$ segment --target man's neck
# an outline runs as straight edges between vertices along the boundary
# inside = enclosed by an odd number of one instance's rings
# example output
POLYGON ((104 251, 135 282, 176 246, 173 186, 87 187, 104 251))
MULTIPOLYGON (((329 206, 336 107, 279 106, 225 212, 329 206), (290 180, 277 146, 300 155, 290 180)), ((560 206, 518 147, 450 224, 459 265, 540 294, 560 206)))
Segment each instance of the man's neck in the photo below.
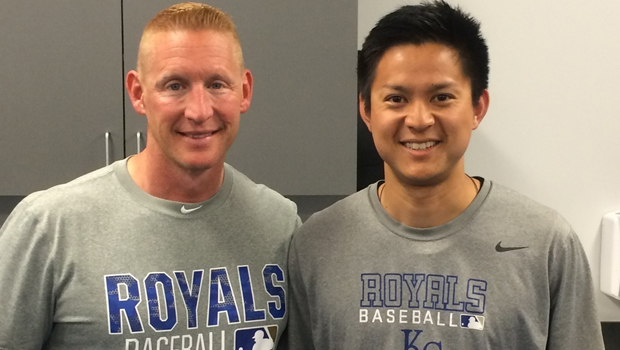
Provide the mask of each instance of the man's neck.
POLYGON ((198 171, 190 172, 170 164, 163 164, 151 160, 145 151, 130 158, 127 165, 128 171, 134 182, 144 191, 156 197, 173 201, 189 203, 196 203, 204 201, 214 196, 219 190, 223 182, 224 174, 224 166, 198 171))
POLYGON ((456 218, 466 209, 476 196, 480 184, 478 180, 472 180, 463 172, 455 173, 445 180, 435 185, 427 186, 416 186, 399 182, 395 175, 386 170, 386 177, 385 182, 379 190, 381 204, 394 219, 410 227, 423 228, 428 228, 442 225, 456 218))

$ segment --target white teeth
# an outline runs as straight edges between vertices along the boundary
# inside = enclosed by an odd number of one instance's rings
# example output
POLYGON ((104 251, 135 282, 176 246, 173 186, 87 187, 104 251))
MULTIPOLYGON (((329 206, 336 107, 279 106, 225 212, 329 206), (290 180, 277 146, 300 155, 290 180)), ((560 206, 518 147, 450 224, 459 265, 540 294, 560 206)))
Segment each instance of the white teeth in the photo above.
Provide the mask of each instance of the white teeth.
POLYGON ((190 137, 196 139, 207 137, 212 135, 213 133, 212 131, 211 133, 199 134, 185 134, 185 135, 190 137))
POLYGON ((407 142, 406 141, 405 146, 411 149, 418 150, 424 150, 436 145, 439 142, 433 141, 427 141, 429 142, 417 143, 411 142, 407 142))

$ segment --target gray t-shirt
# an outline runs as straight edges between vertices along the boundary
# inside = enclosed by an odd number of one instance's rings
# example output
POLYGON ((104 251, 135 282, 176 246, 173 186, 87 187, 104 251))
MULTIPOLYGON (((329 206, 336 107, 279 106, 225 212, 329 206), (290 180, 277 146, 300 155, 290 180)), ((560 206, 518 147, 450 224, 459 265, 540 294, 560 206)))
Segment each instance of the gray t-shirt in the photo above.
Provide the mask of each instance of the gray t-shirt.
POLYGON ((251 349, 258 342, 277 341, 285 326, 288 313, 287 302, 286 258, 291 234, 300 224, 295 204, 264 186, 256 184, 227 164, 223 184, 217 195, 204 202, 191 204, 168 201, 148 195, 133 182, 123 160, 62 185, 28 196, 17 206, 0 231, 0 349, 80 349, 251 349))
POLYGON ((600 350, 603 346, 588 263, 578 238, 567 222, 554 211, 504 187, 485 181, 477 197, 459 217, 441 226, 425 229, 417 229, 403 225, 390 217, 378 201, 376 183, 312 216, 293 237, 289 259, 291 313, 288 328, 288 348, 292 350, 350 350, 369 349, 448 350, 466 349, 531 350, 600 350))

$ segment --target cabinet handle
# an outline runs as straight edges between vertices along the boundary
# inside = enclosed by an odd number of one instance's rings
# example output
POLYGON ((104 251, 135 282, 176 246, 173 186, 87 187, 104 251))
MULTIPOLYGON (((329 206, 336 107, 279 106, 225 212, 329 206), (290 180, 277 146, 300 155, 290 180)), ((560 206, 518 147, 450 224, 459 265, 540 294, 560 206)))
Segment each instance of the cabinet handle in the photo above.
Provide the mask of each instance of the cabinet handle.
POLYGON ((106 132, 105 135, 105 142, 106 160, 106 166, 110 164, 110 132, 106 132))
POLYGON ((136 136, 137 140, 137 153, 135 154, 139 154, 140 153, 142 149, 141 144, 141 132, 137 132, 136 136))

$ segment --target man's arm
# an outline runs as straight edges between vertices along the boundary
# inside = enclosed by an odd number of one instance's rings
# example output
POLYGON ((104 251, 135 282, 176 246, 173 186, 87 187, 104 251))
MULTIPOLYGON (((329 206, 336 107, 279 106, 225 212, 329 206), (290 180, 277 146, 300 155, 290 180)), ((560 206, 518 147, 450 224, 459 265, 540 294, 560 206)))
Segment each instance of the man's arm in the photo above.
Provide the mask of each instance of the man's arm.
POLYGON ((14 350, 21 349, 41 349, 51 330, 52 324, 54 298, 53 293, 53 268, 51 260, 53 241, 42 229, 45 225, 29 211, 28 204, 23 200, 11 214, 0 230, 0 349, 14 350))
POLYGON ((600 321, 598 317, 593 285, 588 261, 582 246, 576 234, 572 231, 568 234, 558 236, 553 244, 549 264, 551 303, 549 335, 547 345, 548 350, 587 349, 592 350, 604 350, 600 321))

